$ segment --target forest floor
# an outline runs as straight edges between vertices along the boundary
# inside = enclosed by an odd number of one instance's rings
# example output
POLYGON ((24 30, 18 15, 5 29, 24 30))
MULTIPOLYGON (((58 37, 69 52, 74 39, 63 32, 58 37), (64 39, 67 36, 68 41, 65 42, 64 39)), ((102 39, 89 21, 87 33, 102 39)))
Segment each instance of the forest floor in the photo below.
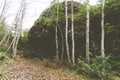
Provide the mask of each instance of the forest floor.
POLYGON ((51 64, 53 65, 49 64, 52 62, 49 63, 49 61, 47 60, 42 61, 37 59, 28 59, 22 58, 14 60, 9 58, 7 58, 5 62, 0 65, 0 80, 92 80, 94 79, 89 79, 79 75, 75 74, 76 73, 70 70, 65 67, 59 67, 58 69, 58 66, 53 63, 51 64))

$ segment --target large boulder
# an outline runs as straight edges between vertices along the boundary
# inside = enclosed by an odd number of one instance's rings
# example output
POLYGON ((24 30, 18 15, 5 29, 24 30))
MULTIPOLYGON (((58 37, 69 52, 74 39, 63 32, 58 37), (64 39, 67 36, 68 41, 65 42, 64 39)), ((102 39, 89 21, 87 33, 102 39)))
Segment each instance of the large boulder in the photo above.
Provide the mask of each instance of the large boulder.
MULTIPOLYGON (((36 50, 37 56, 51 57, 55 56, 55 29, 56 25, 58 25, 58 32, 59 48, 60 56, 62 53, 62 40, 65 39, 65 3, 63 2, 61 3, 59 3, 59 19, 58 24, 56 21, 57 11, 58 5, 56 4, 51 6, 42 13, 33 26, 30 30, 29 33, 29 43, 31 48, 35 50, 36 50)), ((106 9, 107 14, 105 16, 105 53, 110 53, 119 54, 120 52, 120 36, 119 38, 120 32, 120 25, 119 20, 120 22, 120 15, 119 17, 120 11, 120 6, 119 4, 115 6, 110 9, 111 11, 107 12, 109 9, 109 7, 112 5, 108 5, 111 3, 107 3, 106 6, 105 11, 106 9)), ((77 57, 81 54, 81 55, 85 55, 85 41, 86 21, 86 5, 78 3, 79 2, 74 2, 74 20, 75 38, 75 53, 77 57)), ((91 7, 90 26, 90 52, 95 54, 96 55, 100 54, 100 49, 101 31, 101 8, 99 8, 91 7)), ((70 55, 72 51, 71 45, 71 3, 72 2, 68 1, 68 16, 69 25, 68 35, 69 41, 70 55)), ((65 47, 65 40, 64 41, 64 50, 66 50, 65 47)), ((64 54, 66 54, 66 51, 64 51, 64 54)))
MULTIPOLYGON (((65 7, 64 2, 61 3, 59 3, 59 20, 57 24, 56 20, 57 12, 56 12, 58 5, 56 4, 57 5, 52 5, 51 7, 47 9, 43 12, 35 23, 33 27, 30 29, 29 34, 29 42, 32 48, 34 48, 34 50, 39 51, 40 57, 42 53, 43 56, 49 56, 47 57, 54 56, 55 56, 55 29, 56 25, 59 25, 58 28, 59 47, 60 55, 62 52, 62 42, 62 38, 65 38, 65 7)), ((79 21, 77 20, 78 18, 75 21, 74 25, 75 29, 75 39, 76 43, 74 44, 78 45, 76 47, 76 52, 79 53, 85 53, 83 52, 85 48, 84 49, 85 43, 85 28, 84 23, 81 22, 84 20, 79 21), (81 30, 82 32, 78 31, 81 30), (82 47, 81 48, 81 49, 78 48, 82 47), (79 24, 81 25, 78 25, 79 24)), ((71 3, 72 2, 68 1, 68 8, 69 30, 69 45, 71 51, 71 3)), ((75 13, 77 18, 78 12, 79 12, 81 8, 81 4, 77 3, 79 2, 74 2, 74 15, 75 13)), ((64 51, 65 49, 65 41, 63 41, 64 42, 63 46, 64 44, 64 51)), ((84 15, 83 19, 85 17, 84 15)))

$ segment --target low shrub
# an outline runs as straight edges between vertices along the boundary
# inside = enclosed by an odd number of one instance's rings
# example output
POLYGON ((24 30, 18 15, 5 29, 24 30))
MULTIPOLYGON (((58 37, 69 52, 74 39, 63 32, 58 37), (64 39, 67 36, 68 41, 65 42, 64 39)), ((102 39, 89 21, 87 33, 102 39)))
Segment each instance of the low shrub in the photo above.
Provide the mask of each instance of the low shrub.
POLYGON ((100 56, 96 56, 96 57, 91 59, 90 63, 89 65, 86 61, 86 59, 80 58, 78 59, 78 63, 77 72, 80 73, 80 71, 82 75, 83 74, 88 75, 88 76, 97 78, 97 80, 100 80, 98 79, 102 80, 106 80, 108 74, 109 74, 111 67, 110 63, 109 62, 109 56, 108 56, 104 58, 103 58, 100 56))

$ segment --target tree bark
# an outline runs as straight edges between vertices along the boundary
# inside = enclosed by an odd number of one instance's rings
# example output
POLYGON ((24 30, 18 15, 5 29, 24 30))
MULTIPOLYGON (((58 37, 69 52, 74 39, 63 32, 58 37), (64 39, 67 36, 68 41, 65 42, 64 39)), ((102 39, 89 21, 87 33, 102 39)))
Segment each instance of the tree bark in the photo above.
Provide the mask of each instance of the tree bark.
POLYGON ((73 0, 71 0, 71 13, 72 19, 71 17, 72 24, 71 22, 72 35, 72 62, 74 66, 75 64, 75 46, 74 33, 74 15, 73 11, 74 13, 73 6, 73 0))
POLYGON ((90 9, 89 0, 87 0, 87 8, 86 21, 86 58, 88 63, 90 63, 90 55, 89 52, 90 54, 89 49, 89 33, 90 21, 90 9))
POLYGON ((68 60, 69 63, 71 63, 70 54, 69 50, 68 37, 68 14, 67 10, 68 10, 67 4, 67 0, 65 0, 65 11, 66 21, 66 25, 65 29, 66 27, 65 32, 65 37, 66 45, 66 49, 68 60))
POLYGON ((9 5, 8 0, 4 0, 4 1, 1 13, 0 14, 0 22, 4 19, 4 15, 5 15, 8 9, 8 3, 9 5))
POLYGON ((101 55, 104 59, 105 55, 104 42, 104 38, 105 34, 104 29, 104 12, 105 0, 103 0, 102 3, 102 11, 101 24, 101 55))
POLYGON ((23 19, 25 15, 26 6, 26 2, 25 4, 26 0, 21 0, 20 7, 18 10, 14 23, 15 23, 14 27, 15 26, 14 30, 15 28, 14 32, 15 31, 14 37, 7 51, 10 49, 11 46, 13 50, 13 58, 15 58, 17 53, 17 48, 20 36, 22 29, 23 19))
POLYGON ((0 42, 0 47, 3 43, 3 41, 4 43, 9 34, 9 31, 6 31, 4 36, 0 42))
POLYGON ((56 47, 56 59, 58 63, 59 61, 59 49, 58 36, 58 27, 57 23, 58 25, 59 12, 59 3, 58 5, 59 1, 60 0, 56 1, 57 3, 57 8, 56 13, 57 11, 56 18, 56 24, 57 22, 55 29, 55 35, 56 47))
MULTIPOLYGON (((61 59, 61 63, 63 63, 63 59, 64 49, 64 37, 60 26, 59 25, 58 21, 55 19, 57 19, 55 15, 51 12, 49 13, 54 17, 56 25, 52 24, 52 25, 56 27, 57 25, 57 29, 55 27, 55 32, 57 30, 57 34, 59 29, 61 35, 60 35, 62 39, 61 38, 62 41, 61 46, 62 44, 61 50, 62 48, 61 59)), ((60 0, 53 0, 50 5, 52 5, 56 3, 56 1, 60 2, 58 1, 60 0)), ((59 9, 57 7, 57 15, 59 13, 59 9)), ((58 35, 55 35, 55 38, 57 40, 56 38, 58 38, 58 35)), ((58 44, 59 44, 59 40, 58 39, 58 44)), ((59 3, 58 5, 59 8, 59 3)), ((59 47, 59 45, 57 46, 59 47)), ((49 9, 49 11, 50 11, 50 10, 49 9)), ((58 15, 58 17, 59 17, 59 16, 58 15)), ((56 43, 57 43, 57 42, 56 41, 56 43)), ((57 47, 56 46, 56 48, 57 48, 57 47)), ((60 61, 60 58, 59 59, 60 61)))

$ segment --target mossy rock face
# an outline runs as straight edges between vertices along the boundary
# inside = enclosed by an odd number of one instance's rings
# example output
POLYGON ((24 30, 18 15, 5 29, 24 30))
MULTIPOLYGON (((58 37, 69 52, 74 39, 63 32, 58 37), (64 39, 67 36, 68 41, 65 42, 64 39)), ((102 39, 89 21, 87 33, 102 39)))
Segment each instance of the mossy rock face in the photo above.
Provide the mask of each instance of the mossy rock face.
MULTIPOLYGON (((32 48, 33 48, 37 51, 40 51, 39 54, 41 53, 42 55, 50 57, 51 56, 55 56, 55 29, 56 25, 60 25, 58 27, 58 32, 59 46, 59 50, 61 54, 62 52, 62 47, 61 49, 62 45, 62 40, 61 36, 65 39, 65 10, 64 6, 65 8, 65 3, 63 2, 58 4, 60 5, 59 6, 56 4, 57 5, 52 5, 51 7, 47 9, 40 15, 39 19, 35 22, 34 26, 30 29, 29 34, 29 42, 32 48), (60 8, 59 9, 59 20, 57 24, 56 20, 57 11, 56 13, 56 11, 58 7, 60 8)), ((85 30, 85 26, 84 25, 80 27, 79 27, 78 23, 84 24, 80 22, 83 22, 81 21, 75 21, 74 25, 75 29, 75 37, 76 37, 75 39, 77 43, 76 44, 77 46, 76 47, 77 53, 78 52, 83 52, 79 50, 81 49, 77 49, 78 45, 82 45, 83 46, 80 47, 84 49, 83 44, 84 45, 85 38, 83 38, 82 37, 85 35, 85 32, 80 32, 79 29, 83 30, 83 31, 85 30), (81 38, 83 39, 81 40, 78 38, 81 38), (81 33, 78 33, 79 32, 81 33)), ((71 43, 70 45, 71 41, 71 3, 72 2, 68 1, 68 11, 69 27, 69 42, 70 46, 69 46, 71 49, 71 43)), ((74 14, 76 14, 77 16, 77 14, 80 10, 80 6, 82 5, 76 2, 74 2, 74 14)), ((64 42, 64 48, 65 46, 65 41, 64 42)))
MULTIPOLYGON (((36 51, 37 52, 37 56, 50 57, 51 55, 51 57, 55 56, 55 28, 57 24, 58 26, 58 31, 59 47, 59 51, 61 56, 62 50, 62 38, 66 39, 65 38, 65 3, 63 2, 58 4, 60 5, 59 6, 56 4, 49 7, 51 8, 46 9, 40 16, 36 21, 32 28, 30 29, 29 34, 28 40, 29 40, 30 47, 36 51), (57 10, 58 6, 59 8, 59 18, 58 23, 56 22, 57 10)), ((119 38, 120 32, 120 22, 119 24, 120 18, 120 6, 117 5, 112 8, 111 7, 111 12, 107 13, 107 14, 105 17, 105 53, 109 53, 118 54, 120 53, 120 36, 119 38), (114 9, 117 8, 117 10, 114 9)), ((79 57, 80 54, 85 56, 85 40, 86 42, 85 36, 86 38, 85 34, 86 28, 85 30, 86 24, 86 5, 78 3, 79 2, 74 2, 74 20, 75 38, 75 49, 76 57, 79 57)), ((100 54, 101 30, 101 8, 97 8, 95 9, 91 9, 90 24, 90 52, 95 54, 96 55, 100 54)), ((69 27, 68 32, 69 44, 70 52, 72 52, 71 43, 72 39, 71 41, 71 3, 72 2, 68 1, 68 20, 69 24, 68 25, 69 27)), ((107 11, 110 6, 108 2, 107 8, 106 6, 105 10, 107 11)), ((64 50, 66 50, 65 47, 65 39, 64 42, 64 50)), ((66 51, 64 51, 64 54, 66 54, 66 51)))

